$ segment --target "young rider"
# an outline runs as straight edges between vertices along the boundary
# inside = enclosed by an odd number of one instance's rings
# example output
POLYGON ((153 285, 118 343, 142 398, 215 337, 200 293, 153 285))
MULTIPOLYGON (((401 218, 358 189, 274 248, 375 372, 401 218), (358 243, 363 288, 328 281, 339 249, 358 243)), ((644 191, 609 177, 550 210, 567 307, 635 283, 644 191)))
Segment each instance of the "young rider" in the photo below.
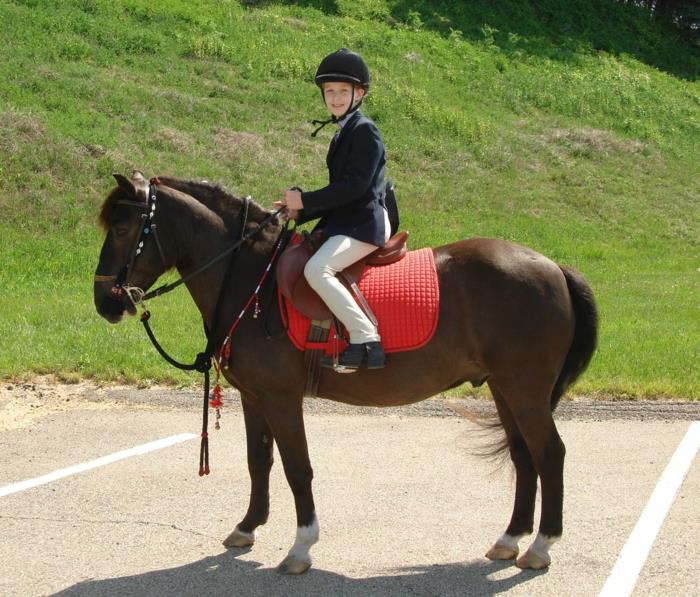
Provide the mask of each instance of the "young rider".
MULTIPOLYGON (((385 193, 384 169, 385 155, 383 141, 375 124, 358 110, 369 89, 370 77, 368 68, 361 56, 344 48, 324 57, 314 77, 331 118, 321 124, 336 123, 339 128, 331 142, 326 160, 329 171, 329 185, 314 191, 285 190, 283 201, 276 202, 276 206, 285 205, 297 223, 321 218, 315 229, 322 229, 327 239, 307 263, 304 273, 310 285, 324 301, 349 332, 350 344, 339 356, 338 367, 344 370, 353 370, 365 365, 369 370, 385 367, 385 357, 378 331, 356 302, 349 290, 336 278, 336 274, 384 245, 390 236, 390 225, 384 201, 385 193)), ((333 368, 331 357, 322 357, 321 365, 333 368)))

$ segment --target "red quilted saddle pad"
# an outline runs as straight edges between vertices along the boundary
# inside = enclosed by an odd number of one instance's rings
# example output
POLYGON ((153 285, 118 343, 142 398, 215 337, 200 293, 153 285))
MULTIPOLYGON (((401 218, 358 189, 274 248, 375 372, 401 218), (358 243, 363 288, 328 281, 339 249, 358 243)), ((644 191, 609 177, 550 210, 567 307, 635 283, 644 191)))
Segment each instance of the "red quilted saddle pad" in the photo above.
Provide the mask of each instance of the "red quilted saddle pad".
MULTIPOLYGON (((428 248, 408 252, 404 258, 390 265, 365 268, 358 284, 379 322, 379 330, 384 350, 388 353, 414 350, 423 346, 431 339, 437 326, 439 303, 439 289, 433 251, 428 248)), ((297 311, 288 299, 278 292, 282 318, 289 323, 287 333, 296 348, 304 351, 311 320, 297 311)), ((331 338, 325 347, 326 354, 332 354, 331 338)), ((308 347, 319 348, 317 344, 308 347)))

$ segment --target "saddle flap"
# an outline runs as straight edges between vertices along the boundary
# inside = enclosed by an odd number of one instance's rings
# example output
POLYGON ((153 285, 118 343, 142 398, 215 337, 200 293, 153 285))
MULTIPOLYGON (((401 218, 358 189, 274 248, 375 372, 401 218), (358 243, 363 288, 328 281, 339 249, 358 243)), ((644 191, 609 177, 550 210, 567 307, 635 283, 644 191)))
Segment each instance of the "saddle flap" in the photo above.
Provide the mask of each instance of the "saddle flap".
POLYGON ((305 265, 318 247, 313 247, 308 238, 305 238, 289 244, 279 257, 275 273, 278 286, 280 293, 287 298, 305 315, 315 320, 322 320, 331 319, 332 315, 329 309, 315 291, 310 287, 303 274, 305 265))
POLYGON ((312 250, 305 242, 299 242, 295 244, 290 243, 284 250, 280 256, 275 271, 277 283, 280 291, 287 298, 292 299, 295 284, 303 274, 304 268, 306 263, 312 255, 312 250))

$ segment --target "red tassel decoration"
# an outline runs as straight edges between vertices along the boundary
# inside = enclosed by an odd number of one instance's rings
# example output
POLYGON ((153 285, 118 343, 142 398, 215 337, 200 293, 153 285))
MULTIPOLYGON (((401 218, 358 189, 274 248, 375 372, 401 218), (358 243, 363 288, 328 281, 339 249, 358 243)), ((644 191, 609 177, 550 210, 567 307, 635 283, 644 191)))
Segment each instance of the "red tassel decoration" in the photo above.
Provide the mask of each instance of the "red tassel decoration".
POLYGON ((216 409, 222 408, 223 404, 222 391, 219 383, 217 383, 214 388, 213 392, 212 397, 209 402, 210 407, 216 409))

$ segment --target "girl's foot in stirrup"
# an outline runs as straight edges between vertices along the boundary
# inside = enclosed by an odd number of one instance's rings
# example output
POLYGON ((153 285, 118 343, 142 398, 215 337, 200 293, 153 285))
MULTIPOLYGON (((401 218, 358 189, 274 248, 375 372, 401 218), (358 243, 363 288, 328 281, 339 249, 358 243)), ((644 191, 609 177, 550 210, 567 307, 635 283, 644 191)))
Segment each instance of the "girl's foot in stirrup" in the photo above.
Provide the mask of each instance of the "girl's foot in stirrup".
POLYGON ((328 356, 322 356, 320 362, 321 366, 331 368, 338 372, 353 372, 363 366, 369 369, 380 369, 385 367, 386 357, 380 342, 370 342, 361 344, 349 344, 345 350, 339 355, 337 365, 334 365, 332 357, 328 356))
POLYGON ((385 367, 386 361, 386 357, 380 342, 369 342, 365 344, 367 352, 367 369, 380 369, 385 367))
POLYGON ((332 356, 322 356, 320 360, 321 366, 331 368, 337 371, 353 371, 358 369, 366 362, 367 356, 366 344, 349 344, 345 350, 339 356, 337 366, 333 361, 332 356))

